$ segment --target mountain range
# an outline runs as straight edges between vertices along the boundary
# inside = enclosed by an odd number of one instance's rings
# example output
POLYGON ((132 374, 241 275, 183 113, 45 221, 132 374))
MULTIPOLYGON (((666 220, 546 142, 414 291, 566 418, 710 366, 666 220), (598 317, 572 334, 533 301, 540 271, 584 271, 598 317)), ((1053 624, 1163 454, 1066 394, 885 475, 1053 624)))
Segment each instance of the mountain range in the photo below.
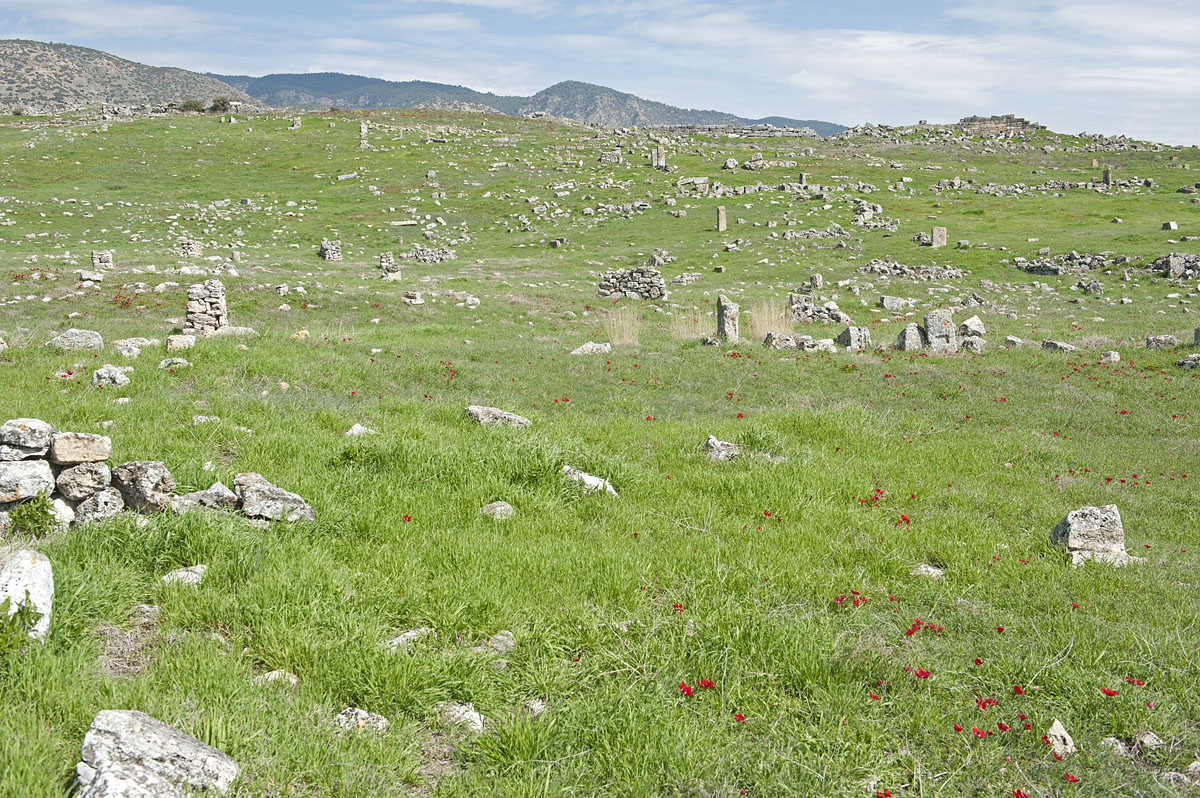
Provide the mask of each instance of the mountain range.
POLYGON ((401 82, 336 73, 274 74, 258 77, 212 74, 208 76, 220 80, 270 106, 333 107, 352 109, 432 107, 470 108, 520 116, 540 112, 581 122, 611 127, 696 124, 701 125, 723 125, 771 124, 777 127, 810 127, 824 137, 844 130, 845 126, 818 120, 796 119, 777 116, 761 119, 750 119, 717 111, 679 108, 602 86, 576 81, 560 82, 531 96, 511 96, 480 92, 466 87, 420 81, 401 82))
POLYGON ((258 77, 198 73, 177 68, 148 66, 93 49, 73 45, 12 39, 0 41, 0 112, 58 113, 103 105, 166 105, 195 99, 207 104, 220 95, 252 107, 373 109, 413 107, 491 112, 520 116, 538 113, 608 127, 671 125, 740 125, 769 124, 779 127, 809 127, 824 137, 845 130, 845 126, 823 121, 774 116, 764 119, 750 119, 718 111, 679 108, 598 85, 574 81, 563 81, 530 96, 510 96, 481 92, 466 87, 421 81, 400 82, 336 73, 274 74, 258 77))

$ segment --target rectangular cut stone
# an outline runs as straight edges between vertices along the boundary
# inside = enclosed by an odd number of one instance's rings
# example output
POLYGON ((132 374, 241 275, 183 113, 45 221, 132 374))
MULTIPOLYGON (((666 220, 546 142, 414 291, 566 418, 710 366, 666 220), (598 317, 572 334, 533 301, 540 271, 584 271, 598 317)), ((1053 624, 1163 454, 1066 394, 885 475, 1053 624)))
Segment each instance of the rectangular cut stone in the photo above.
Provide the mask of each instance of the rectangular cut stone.
POLYGON ((951 312, 947 310, 935 310, 924 315, 925 331, 928 344, 933 354, 952 354, 957 351, 957 335, 951 312))
POLYGON ((934 227, 932 230, 932 245, 934 248, 938 248, 946 246, 948 242, 948 237, 947 228, 943 227, 934 227))
POLYGON ((50 461, 58 465, 71 465, 89 462, 101 462, 111 458, 111 439, 106 436, 86 433, 66 432, 53 436, 50 448, 50 461))
POLYGON ((739 340, 739 306, 722 294, 718 300, 717 316, 718 328, 718 337, 736 345, 739 340))
POLYGON ((725 206, 717 206, 717 232, 727 232, 727 223, 726 210, 725 206))

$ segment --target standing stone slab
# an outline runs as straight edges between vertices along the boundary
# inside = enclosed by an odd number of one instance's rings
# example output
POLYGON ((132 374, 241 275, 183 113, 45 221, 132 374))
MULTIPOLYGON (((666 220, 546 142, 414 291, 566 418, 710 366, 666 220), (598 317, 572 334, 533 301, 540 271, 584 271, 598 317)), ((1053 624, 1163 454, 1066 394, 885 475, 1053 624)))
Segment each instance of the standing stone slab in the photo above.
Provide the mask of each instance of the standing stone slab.
POLYGON ((717 206, 717 232, 727 232, 727 219, 725 206, 717 206))
POLYGON ((856 351, 870 349, 871 341, 869 327, 848 326, 836 339, 837 344, 847 349, 856 351))
POLYGON ((0 548, 0 603, 9 599, 7 615, 11 616, 17 613, 19 608, 26 604, 26 596, 33 609, 41 615, 29 633, 29 637, 40 640, 45 638, 49 629, 54 589, 53 573, 50 562, 46 556, 38 552, 26 549, 14 550, 0 548))
POLYGON ((1135 562, 1144 562, 1141 558, 1133 557, 1126 552, 1123 526, 1118 508, 1113 504, 1102 507, 1086 506, 1069 513, 1051 532, 1051 542, 1064 548, 1072 555, 1072 564, 1078 566, 1090 560, 1107 563, 1119 567, 1135 562))
POLYGON ((740 313, 738 305, 730 300, 724 295, 720 295, 718 300, 717 321, 718 326, 717 333, 719 338, 735 345, 739 342, 739 319, 740 313))
POLYGON ((944 355, 956 353, 957 347, 957 339, 951 311, 947 310, 935 310, 924 315, 924 328, 928 344, 932 353, 936 355, 944 355))
POLYGON ((901 332, 898 337, 896 344, 896 349, 902 351, 921 351, 926 347, 927 341, 925 334, 921 327, 914 322, 908 324, 901 332))
POLYGON ((84 738, 76 774, 81 787, 80 798, 163 798, 209 792, 221 795, 228 793, 240 771, 238 764, 226 754, 144 713, 130 710, 105 710, 98 713, 84 738))
POLYGON ((98 332, 71 328, 53 338, 46 344, 64 351, 98 350, 103 348, 103 338, 98 332))
POLYGON ((945 247, 948 242, 948 235, 947 228, 943 227, 932 227, 932 239, 931 243, 932 247, 937 248, 945 247))

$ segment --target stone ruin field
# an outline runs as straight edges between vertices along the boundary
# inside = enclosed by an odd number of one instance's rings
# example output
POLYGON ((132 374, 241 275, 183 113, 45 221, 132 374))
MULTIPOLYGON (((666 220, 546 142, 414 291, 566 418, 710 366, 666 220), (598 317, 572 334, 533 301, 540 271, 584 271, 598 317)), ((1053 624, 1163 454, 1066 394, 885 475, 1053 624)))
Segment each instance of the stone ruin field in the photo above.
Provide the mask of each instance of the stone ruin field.
POLYGON ((0 529, 0 794, 17 796, 318 795, 936 796, 1191 795, 1200 791, 1200 193, 1200 150, 1033 129, 1004 137, 943 126, 855 128, 832 139, 731 137, 696 131, 605 131, 544 120, 414 111, 233 117, 0 119, 0 529))

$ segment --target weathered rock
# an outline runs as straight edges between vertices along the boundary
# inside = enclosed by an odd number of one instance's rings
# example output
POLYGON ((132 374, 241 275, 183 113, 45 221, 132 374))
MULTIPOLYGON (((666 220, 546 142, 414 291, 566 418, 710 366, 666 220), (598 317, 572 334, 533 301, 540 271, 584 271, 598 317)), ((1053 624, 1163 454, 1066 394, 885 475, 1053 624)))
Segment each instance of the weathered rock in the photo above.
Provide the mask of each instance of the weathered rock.
POLYGON ((52 435, 49 453, 51 462, 58 465, 73 465, 83 463, 93 463, 105 461, 111 456, 111 439, 106 436, 88 433, 66 432, 52 435))
POLYGON ((515 649, 515 639, 513 633, 508 630, 501 630, 487 640, 472 649, 474 653, 487 653, 503 655, 508 653, 515 649))
POLYGON ((343 435, 346 437, 355 437, 365 435, 371 435, 378 434, 376 430, 369 428, 357 423, 356 423, 343 435))
POLYGON ((1126 552, 1123 527, 1118 509, 1114 504, 1101 507, 1086 506, 1069 513, 1051 532, 1051 543, 1062 546, 1072 555, 1072 563, 1078 566, 1090 560, 1121 566, 1136 562, 1144 562, 1141 558, 1133 557, 1126 552))
POLYGON ((1060 757, 1065 757, 1076 752, 1076 748, 1072 738, 1058 719, 1055 719, 1045 736, 1049 740, 1052 751, 1060 757))
POLYGON ((163 462, 157 461, 132 461, 115 467, 112 471, 112 484, 121 494, 126 506, 139 510, 166 510, 170 504, 170 497, 177 486, 163 462))
POLYGON ((161 578, 162 584, 173 584, 177 583, 190 586, 197 586, 201 584, 209 567, 204 564, 198 564, 196 565, 177 569, 168 573, 161 578))
POLYGON ((885 295, 880 297, 880 306, 884 309, 890 312, 897 312, 909 308, 912 304, 909 300, 892 296, 885 295))
POLYGON ((865 327, 849 326, 837 337, 836 341, 838 345, 849 350, 859 351, 869 349, 871 344, 871 340, 869 328, 865 327))
POLYGON ((1101 354, 1100 361, 1101 363, 1110 364, 1120 362, 1121 358, 1119 352, 1113 351, 1107 351, 1101 354))
POLYGON ((1042 348, 1050 351, 1071 352, 1076 350, 1075 346, 1064 342, 1049 340, 1042 341, 1042 348))
POLYGON ((966 320, 959 325, 958 332, 959 336, 977 336, 981 337, 987 334, 986 327, 977 314, 966 320))
POLYGON ((234 477, 234 489, 237 496, 239 505, 246 516, 276 521, 315 521, 315 511, 299 496, 274 485, 257 473, 240 473, 234 477))
POLYGON ((977 336, 966 336, 959 339, 959 345, 962 350, 977 354, 981 354, 984 350, 986 343, 985 339, 977 336))
POLYGON ((91 384, 97 387, 120 387, 130 384, 131 380, 127 375, 134 370, 131 366, 121 366, 106 364, 93 372, 91 384))
POLYGON ((560 472, 567 480, 580 483, 587 492, 604 492, 617 498, 618 493, 607 480, 589 474, 565 464, 560 472))
POLYGON ((419 640, 428 638, 433 639, 437 638, 436 630, 430 627, 418 627, 401 633, 385 642, 384 645, 388 650, 393 652, 400 651, 407 651, 412 644, 419 640))
POLYGON ((1200 367, 1200 353, 1193 353, 1182 358, 1175 363, 1176 366, 1182 368, 1195 368, 1200 367))
POLYGON ((526 427, 532 424, 530 420, 516 414, 496 408, 476 405, 467 406, 466 412, 469 418, 483 425, 496 425, 526 427))
POLYGON ((896 349, 903 351, 921 351, 926 347, 927 341, 924 331, 916 322, 907 324, 898 337, 896 344, 896 349))
POLYGON ((449 726, 462 728, 474 733, 481 733, 484 729, 484 717, 478 713, 472 703, 464 703, 448 702, 438 706, 438 712, 444 723, 449 726))
POLYGON ((922 563, 917 566, 911 571, 911 575, 916 576, 922 576, 934 579, 941 579, 944 575, 944 570, 933 565, 922 563))
POLYGON ((197 335, 187 334, 181 334, 177 335, 171 335, 166 338, 166 349, 167 353, 172 353, 189 349, 194 347, 197 339, 197 335))
POLYGON ((49 463, 43 460, 24 460, 22 461, 0 461, 0 503, 15 502, 33 498, 39 494, 52 492, 55 486, 54 476, 49 463))
POLYGON ((105 710, 98 713, 84 738, 81 755, 76 771, 81 788, 80 798, 173 798, 187 794, 210 792, 222 795, 228 793, 240 770, 238 764, 226 754, 144 713, 130 710, 105 710))
POLYGON ((51 517, 55 523, 63 527, 71 525, 75 519, 75 514, 73 509, 67 501, 60 497, 56 497, 51 500, 51 505, 49 510, 51 517))
POLYGON ((1164 746, 1165 742, 1152 731, 1145 730, 1138 733, 1134 738, 1134 747, 1140 754, 1144 754, 1164 746))
POLYGON ((924 315, 924 330, 931 354, 940 355, 952 354, 957 351, 957 338, 951 312, 947 310, 935 310, 924 315))
POLYGON ((506 502, 502 501, 496 501, 481 508, 482 513, 496 520, 506 520, 512 518, 515 514, 514 508, 506 502))
POLYGON ((159 370, 171 370, 191 367, 192 363, 184 358, 180 357, 171 357, 160 360, 158 367, 159 370))
POLYGON ((766 348, 772 350, 794 349, 798 347, 796 337, 792 335, 776 333, 772 331, 767 333, 763 343, 766 348))
POLYGON ((66 499, 73 502, 81 502, 96 493, 109 487, 111 483, 111 472, 108 466, 102 462, 86 462, 72 467, 63 469, 59 474, 56 480, 56 485, 59 493, 66 499))
POLYGON ((609 354, 611 351, 611 343, 597 343, 588 341, 570 352, 571 355, 592 355, 609 354))
POLYGON ((285 670, 280 669, 266 672, 257 676, 253 679, 253 683, 257 685, 272 684, 278 683, 293 687, 298 684, 299 679, 295 674, 285 670))
POLYGON ((116 488, 108 487, 98 491, 75 506, 75 525, 108 519, 116 516, 124 510, 125 504, 122 495, 116 488))
POLYGON ((1102 739, 1099 743, 1100 747, 1111 751, 1118 756, 1124 757, 1129 755, 1129 748, 1124 742, 1114 737, 1108 737, 1102 739))
POLYGON ((723 294, 718 297, 717 314, 717 337, 722 340, 735 345, 739 342, 739 306, 723 294))
POLYGON ((217 510, 227 510, 235 508, 237 503, 237 495, 222 483, 218 481, 213 483, 208 489, 171 497, 170 506, 175 513, 182 513, 194 508, 203 508, 217 510))
POLYGON ((47 423, 38 419, 18 418, 7 421, 0 429, 0 461, 20 460, 45 455, 48 451, 51 439, 57 431, 47 423))
POLYGON ((1173 349, 1179 347, 1179 340, 1173 335, 1155 335, 1146 337, 1145 345, 1147 349, 1173 349))
POLYGON ((65 351, 98 350, 103 348, 103 340, 99 332, 71 328, 53 338, 46 344, 65 351))
POLYGON ((50 626, 54 589, 53 573, 50 561, 44 554, 28 549, 10 549, 0 548, 0 604, 9 599, 7 616, 12 616, 27 603, 41 616, 29 631, 29 637, 40 640, 45 639, 50 626))
POLYGON ((386 717, 355 707, 351 707, 344 710, 335 717, 334 723, 337 728, 344 731, 384 733, 390 724, 386 717))
POLYGON ((740 454, 740 449, 735 443, 721 441, 710 434, 705 442, 704 447, 713 463, 719 463, 726 462, 735 458, 740 454))
POLYGON ((139 337, 122 339, 113 342, 113 347, 118 353, 125 357, 136 358, 140 355, 143 348, 157 345, 160 341, 139 337))
POLYGON ((1009 335, 1011 336, 1006 336, 1005 341, 1006 346, 1020 347, 1024 345, 1024 340, 1018 337, 1009 335))

